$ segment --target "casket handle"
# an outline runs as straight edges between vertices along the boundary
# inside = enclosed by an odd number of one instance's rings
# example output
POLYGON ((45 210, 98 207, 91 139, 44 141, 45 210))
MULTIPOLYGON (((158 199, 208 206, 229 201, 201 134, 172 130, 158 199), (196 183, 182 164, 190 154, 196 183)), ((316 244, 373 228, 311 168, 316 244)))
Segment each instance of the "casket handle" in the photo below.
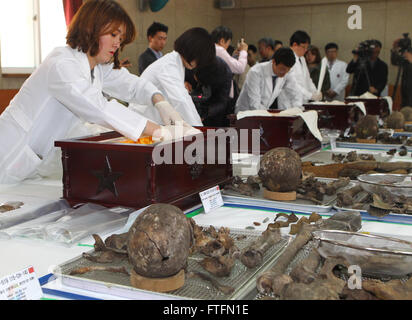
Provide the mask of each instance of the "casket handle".
POLYGON ((189 171, 192 178, 192 180, 194 180, 200 177, 200 176, 203 171, 203 165, 196 163, 195 163, 191 165, 190 164, 189 171))
POLYGON ((259 128, 260 138, 263 143, 264 143, 267 148, 271 148, 270 147, 265 137, 264 136, 265 133, 263 127, 261 123, 259 123, 259 128))

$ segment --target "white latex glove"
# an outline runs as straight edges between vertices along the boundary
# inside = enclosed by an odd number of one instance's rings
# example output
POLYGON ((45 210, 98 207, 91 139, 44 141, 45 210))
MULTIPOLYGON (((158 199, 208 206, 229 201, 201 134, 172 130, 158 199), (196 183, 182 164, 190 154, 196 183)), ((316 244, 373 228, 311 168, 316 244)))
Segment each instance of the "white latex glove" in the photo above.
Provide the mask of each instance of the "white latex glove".
POLYGON ((167 126, 161 126, 161 128, 157 130, 153 133, 152 138, 155 141, 164 141, 173 140, 196 134, 201 133, 201 131, 197 129, 190 126, 189 127, 178 125, 174 126, 170 125, 165 125, 167 126))
POLYGON ((321 92, 317 92, 316 90, 315 94, 314 92, 311 98, 311 100, 318 101, 322 100, 322 96, 323 97, 321 92))
POLYGON ((180 115, 172 106, 168 101, 160 101, 155 104, 156 109, 157 109, 164 124, 165 125, 182 125, 186 127, 192 127, 184 121, 180 115))

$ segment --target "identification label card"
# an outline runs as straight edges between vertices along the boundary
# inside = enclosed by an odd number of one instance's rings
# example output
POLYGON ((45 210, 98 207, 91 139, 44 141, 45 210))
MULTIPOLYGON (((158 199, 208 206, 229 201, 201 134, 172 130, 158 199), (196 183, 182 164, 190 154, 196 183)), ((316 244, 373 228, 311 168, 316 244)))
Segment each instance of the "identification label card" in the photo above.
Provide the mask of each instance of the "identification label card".
POLYGON ((31 266, 23 270, 7 276, 0 279, 0 300, 39 300, 43 295, 43 293, 38 279, 36 275, 32 266, 31 266))
POLYGON ((206 190, 199 193, 204 209, 205 213, 208 213, 224 205, 219 186, 217 186, 206 190))

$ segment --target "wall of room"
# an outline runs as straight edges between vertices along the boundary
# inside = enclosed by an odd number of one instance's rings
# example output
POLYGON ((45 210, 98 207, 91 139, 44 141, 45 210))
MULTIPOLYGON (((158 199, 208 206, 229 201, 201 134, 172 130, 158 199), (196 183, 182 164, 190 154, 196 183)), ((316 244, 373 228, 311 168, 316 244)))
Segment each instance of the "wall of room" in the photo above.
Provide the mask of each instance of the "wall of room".
MULTIPOLYGON (((124 7, 128 11, 134 22, 138 33, 137 39, 131 44, 127 46, 120 57, 129 57, 132 64, 129 70, 134 73, 138 74, 138 57, 147 47, 146 30, 154 20, 165 24, 169 26, 168 41, 164 52, 168 52, 173 50, 173 44, 175 39, 186 30, 192 27, 202 27, 211 32, 217 26, 221 24, 222 10, 215 8, 213 0, 170 0, 163 9, 155 13, 148 10, 142 12, 139 9, 139 0, 118 0, 124 7)), ((20 88, 26 78, 6 78, 0 75, 0 89, 9 89, 20 88)))
POLYGON ((339 58, 347 62, 351 61, 353 48, 360 42, 364 40, 375 38, 381 41, 383 45, 380 57, 389 65, 389 83, 394 84, 397 72, 397 68, 390 65, 390 51, 394 40, 401 37, 404 32, 412 32, 412 0, 378 0, 374 1, 362 0, 355 1, 335 0, 237 0, 235 9, 223 9, 222 22, 233 30, 235 41, 244 36, 246 43, 252 43, 256 45, 259 39, 266 36, 281 40, 285 44, 289 45, 289 39, 293 32, 299 29, 308 32, 312 40, 312 44, 318 46, 323 54, 323 48, 329 42, 337 42, 340 48, 339 58), (350 30, 347 23, 349 16, 348 9, 351 4, 359 5, 362 10, 362 30, 350 30))
POLYGON ((127 11, 131 13, 138 32, 138 37, 133 43, 126 47, 122 55, 124 57, 129 57, 133 65, 129 70, 137 75, 138 69, 138 57, 143 51, 147 49, 147 43, 146 32, 148 27, 155 21, 163 23, 169 27, 168 40, 164 52, 169 52, 173 50, 174 40, 187 29, 194 27, 202 27, 206 29, 210 32, 217 26, 221 24, 222 14, 222 10, 215 8, 213 0, 170 0, 167 4, 161 11, 154 13, 149 10, 142 12, 138 10, 138 0, 120 0, 119 2, 124 6, 127 11))
MULTIPOLYGON (((166 46, 165 53, 173 50, 173 42, 182 32, 191 27, 200 26, 210 31, 218 25, 223 24, 231 28, 234 34, 234 43, 243 36, 248 43, 256 44, 259 39, 265 36, 269 36, 287 43, 291 34, 296 30, 301 29, 307 31, 311 36, 313 44, 318 46, 322 49, 327 42, 334 41, 338 43, 340 47, 339 58, 349 62, 352 56, 351 52, 355 45, 361 41, 372 38, 378 38, 383 44, 381 57, 389 66, 389 82, 393 85, 398 69, 390 65, 390 49, 394 39, 401 37, 403 32, 412 32, 412 0, 359 0, 355 2, 344 0, 235 0, 236 8, 223 10, 215 8, 215 0, 170 0, 161 11, 154 13, 149 10, 141 12, 138 7, 138 0, 119 0, 133 18, 139 35, 136 40, 125 48, 122 57, 129 57, 132 65, 129 69, 132 73, 137 73, 137 62, 139 54, 147 48, 146 31, 149 25, 154 21, 162 22, 169 26, 168 42, 166 46), (350 4, 356 4, 361 7, 363 20, 362 30, 350 30, 346 24, 350 15, 347 11, 350 4)), ((0 89, 8 89, 19 88, 25 79, 17 78, 4 78, 0 76, 0 89)))

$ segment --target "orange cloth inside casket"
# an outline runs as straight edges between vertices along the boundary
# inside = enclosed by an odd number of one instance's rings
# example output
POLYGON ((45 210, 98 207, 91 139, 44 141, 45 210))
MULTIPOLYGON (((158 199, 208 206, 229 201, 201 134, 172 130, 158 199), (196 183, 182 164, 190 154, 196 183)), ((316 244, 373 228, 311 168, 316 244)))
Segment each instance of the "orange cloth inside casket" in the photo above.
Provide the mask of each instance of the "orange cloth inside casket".
POLYGON ((151 136, 145 136, 140 138, 136 141, 129 139, 123 140, 119 142, 123 143, 140 144, 153 144, 154 142, 151 136))

